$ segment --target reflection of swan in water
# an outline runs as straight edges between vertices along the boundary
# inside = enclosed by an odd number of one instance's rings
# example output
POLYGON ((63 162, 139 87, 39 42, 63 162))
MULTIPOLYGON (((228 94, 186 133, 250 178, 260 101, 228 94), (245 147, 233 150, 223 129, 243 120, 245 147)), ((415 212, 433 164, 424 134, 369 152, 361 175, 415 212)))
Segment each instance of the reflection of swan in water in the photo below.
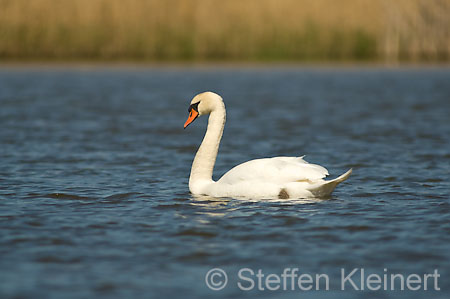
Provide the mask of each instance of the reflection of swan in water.
POLYGON ((324 167, 306 162, 302 157, 277 157, 252 160, 236 166, 226 173, 216 182, 212 180, 212 174, 225 123, 226 113, 222 98, 217 94, 210 92, 205 92, 194 97, 189 108, 189 117, 184 126, 185 128, 199 116, 210 114, 206 133, 193 162, 189 182, 190 193, 218 197, 240 197, 257 199, 268 198, 277 198, 281 199, 296 198, 324 197, 329 196, 337 185, 347 179, 351 173, 351 169, 339 177, 329 181, 322 179, 329 174, 324 167))
MULTIPOLYGON (((293 198, 288 200, 284 199, 274 198, 267 198, 251 199, 240 196, 237 196, 232 199, 231 198, 221 197, 221 198, 205 195, 192 194, 192 201, 189 202, 190 205, 207 207, 212 208, 229 207, 233 200, 241 200, 245 200, 245 202, 260 202, 264 201, 272 203, 291 204, 309 204, 314 203, 321 202, 325 199, 315 197, 303 198, 293 198)), ((236 201, 234 201, 235 205, 236 201)))

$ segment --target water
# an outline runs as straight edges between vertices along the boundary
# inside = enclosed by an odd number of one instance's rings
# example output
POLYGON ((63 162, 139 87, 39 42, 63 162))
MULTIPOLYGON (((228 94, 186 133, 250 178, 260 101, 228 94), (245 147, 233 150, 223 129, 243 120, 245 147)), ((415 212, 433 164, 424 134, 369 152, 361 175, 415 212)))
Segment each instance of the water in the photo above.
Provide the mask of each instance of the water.
POLYGON ((84 297, 133 298, 221 298, 242 296, 260 298, 358 298, 363 297, 448 298, 450 287, 450 213, 449 190, 450 148, 450 69, 305 68, 104 68, 2 68, 0 72, 0 296, 4 298, 79 298, 84 297), (206 119, 200 118, 186 130, 182 129, 191 97, 204 90, 213 90, 222 95, 227 106, 228 118, 215 170, 216 179, 233 166, 253 158, 284 155, 291 156, 306 155, 306 161, 325 165, 333 177, 353 167, 354 172, 350 179, 338 187, 330 200, 286 201, 193 198, 188 191, 188 177, 193 156, 204 134, 206 119), (341 267, 349 272, 354 268, 364 268, 367 273, 377 273, 426 274, 438 268, 440 291, 368 291, 340 290, 341 267), (244 267, 280 275, 284 268, 298 267, 301 273, 330 275, 330 291, 308 291, 244 291, 240 289, 238 271, 244 267), (216 266, 228 272, 228 284, 222 291, 211 291, 205 284, 205 273, 216 266))

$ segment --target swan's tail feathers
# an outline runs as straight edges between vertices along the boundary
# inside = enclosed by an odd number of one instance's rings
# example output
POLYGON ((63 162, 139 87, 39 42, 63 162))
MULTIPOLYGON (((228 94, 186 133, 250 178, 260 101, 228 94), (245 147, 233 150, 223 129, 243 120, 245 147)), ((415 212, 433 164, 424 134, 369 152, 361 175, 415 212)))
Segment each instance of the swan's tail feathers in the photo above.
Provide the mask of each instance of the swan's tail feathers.
POLYGON ((346 180, 350 176, 352 172, 352 168, 350 169, 346 172, 337 178, 330 181, 328 183, 334 182, 338 183, 336 185, 346 180))
POLYGON ((349 169, 347 172, 338 177, 334 179, 329 181, 325 181, 325 182, 315 186, 308 190, 316 197, 325 197, 330 196, 333 191, 338 184, 344 181, 349 177, 352 172, 352 169, 349 169))

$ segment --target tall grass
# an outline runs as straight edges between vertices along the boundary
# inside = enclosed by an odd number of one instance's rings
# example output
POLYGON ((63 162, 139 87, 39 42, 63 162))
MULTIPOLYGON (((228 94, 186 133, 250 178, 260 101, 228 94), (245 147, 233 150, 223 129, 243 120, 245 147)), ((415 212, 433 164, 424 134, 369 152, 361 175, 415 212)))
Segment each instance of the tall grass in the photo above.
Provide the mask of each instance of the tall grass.
POLYGON ((218 0, 0 0, 0 59, 63 60, 81 59, 104 60, 143 60, 156 61, 179 60, 248 60, 252 61, 285 60, 311 61, 372 60, 448 61, 450 57, 450 1, 444 0, 218 0))

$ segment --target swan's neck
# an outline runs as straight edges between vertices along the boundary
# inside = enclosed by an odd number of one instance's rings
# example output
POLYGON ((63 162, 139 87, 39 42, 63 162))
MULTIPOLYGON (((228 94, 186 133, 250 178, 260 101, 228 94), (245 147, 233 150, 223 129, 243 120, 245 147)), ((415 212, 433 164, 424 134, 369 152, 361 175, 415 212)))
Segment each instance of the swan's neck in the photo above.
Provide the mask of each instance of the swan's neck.
POLYGON ((222 103, 212 111, 209 117, 207 129, 203 140, 197 152, 192 165, 189 182, 189 186, 192 193, 201 193, 200 189, 204 184, 213 183, 212 176, 214 166, 218 152, 220 142, 225 124, 226 114, 224 105, 222 103))

